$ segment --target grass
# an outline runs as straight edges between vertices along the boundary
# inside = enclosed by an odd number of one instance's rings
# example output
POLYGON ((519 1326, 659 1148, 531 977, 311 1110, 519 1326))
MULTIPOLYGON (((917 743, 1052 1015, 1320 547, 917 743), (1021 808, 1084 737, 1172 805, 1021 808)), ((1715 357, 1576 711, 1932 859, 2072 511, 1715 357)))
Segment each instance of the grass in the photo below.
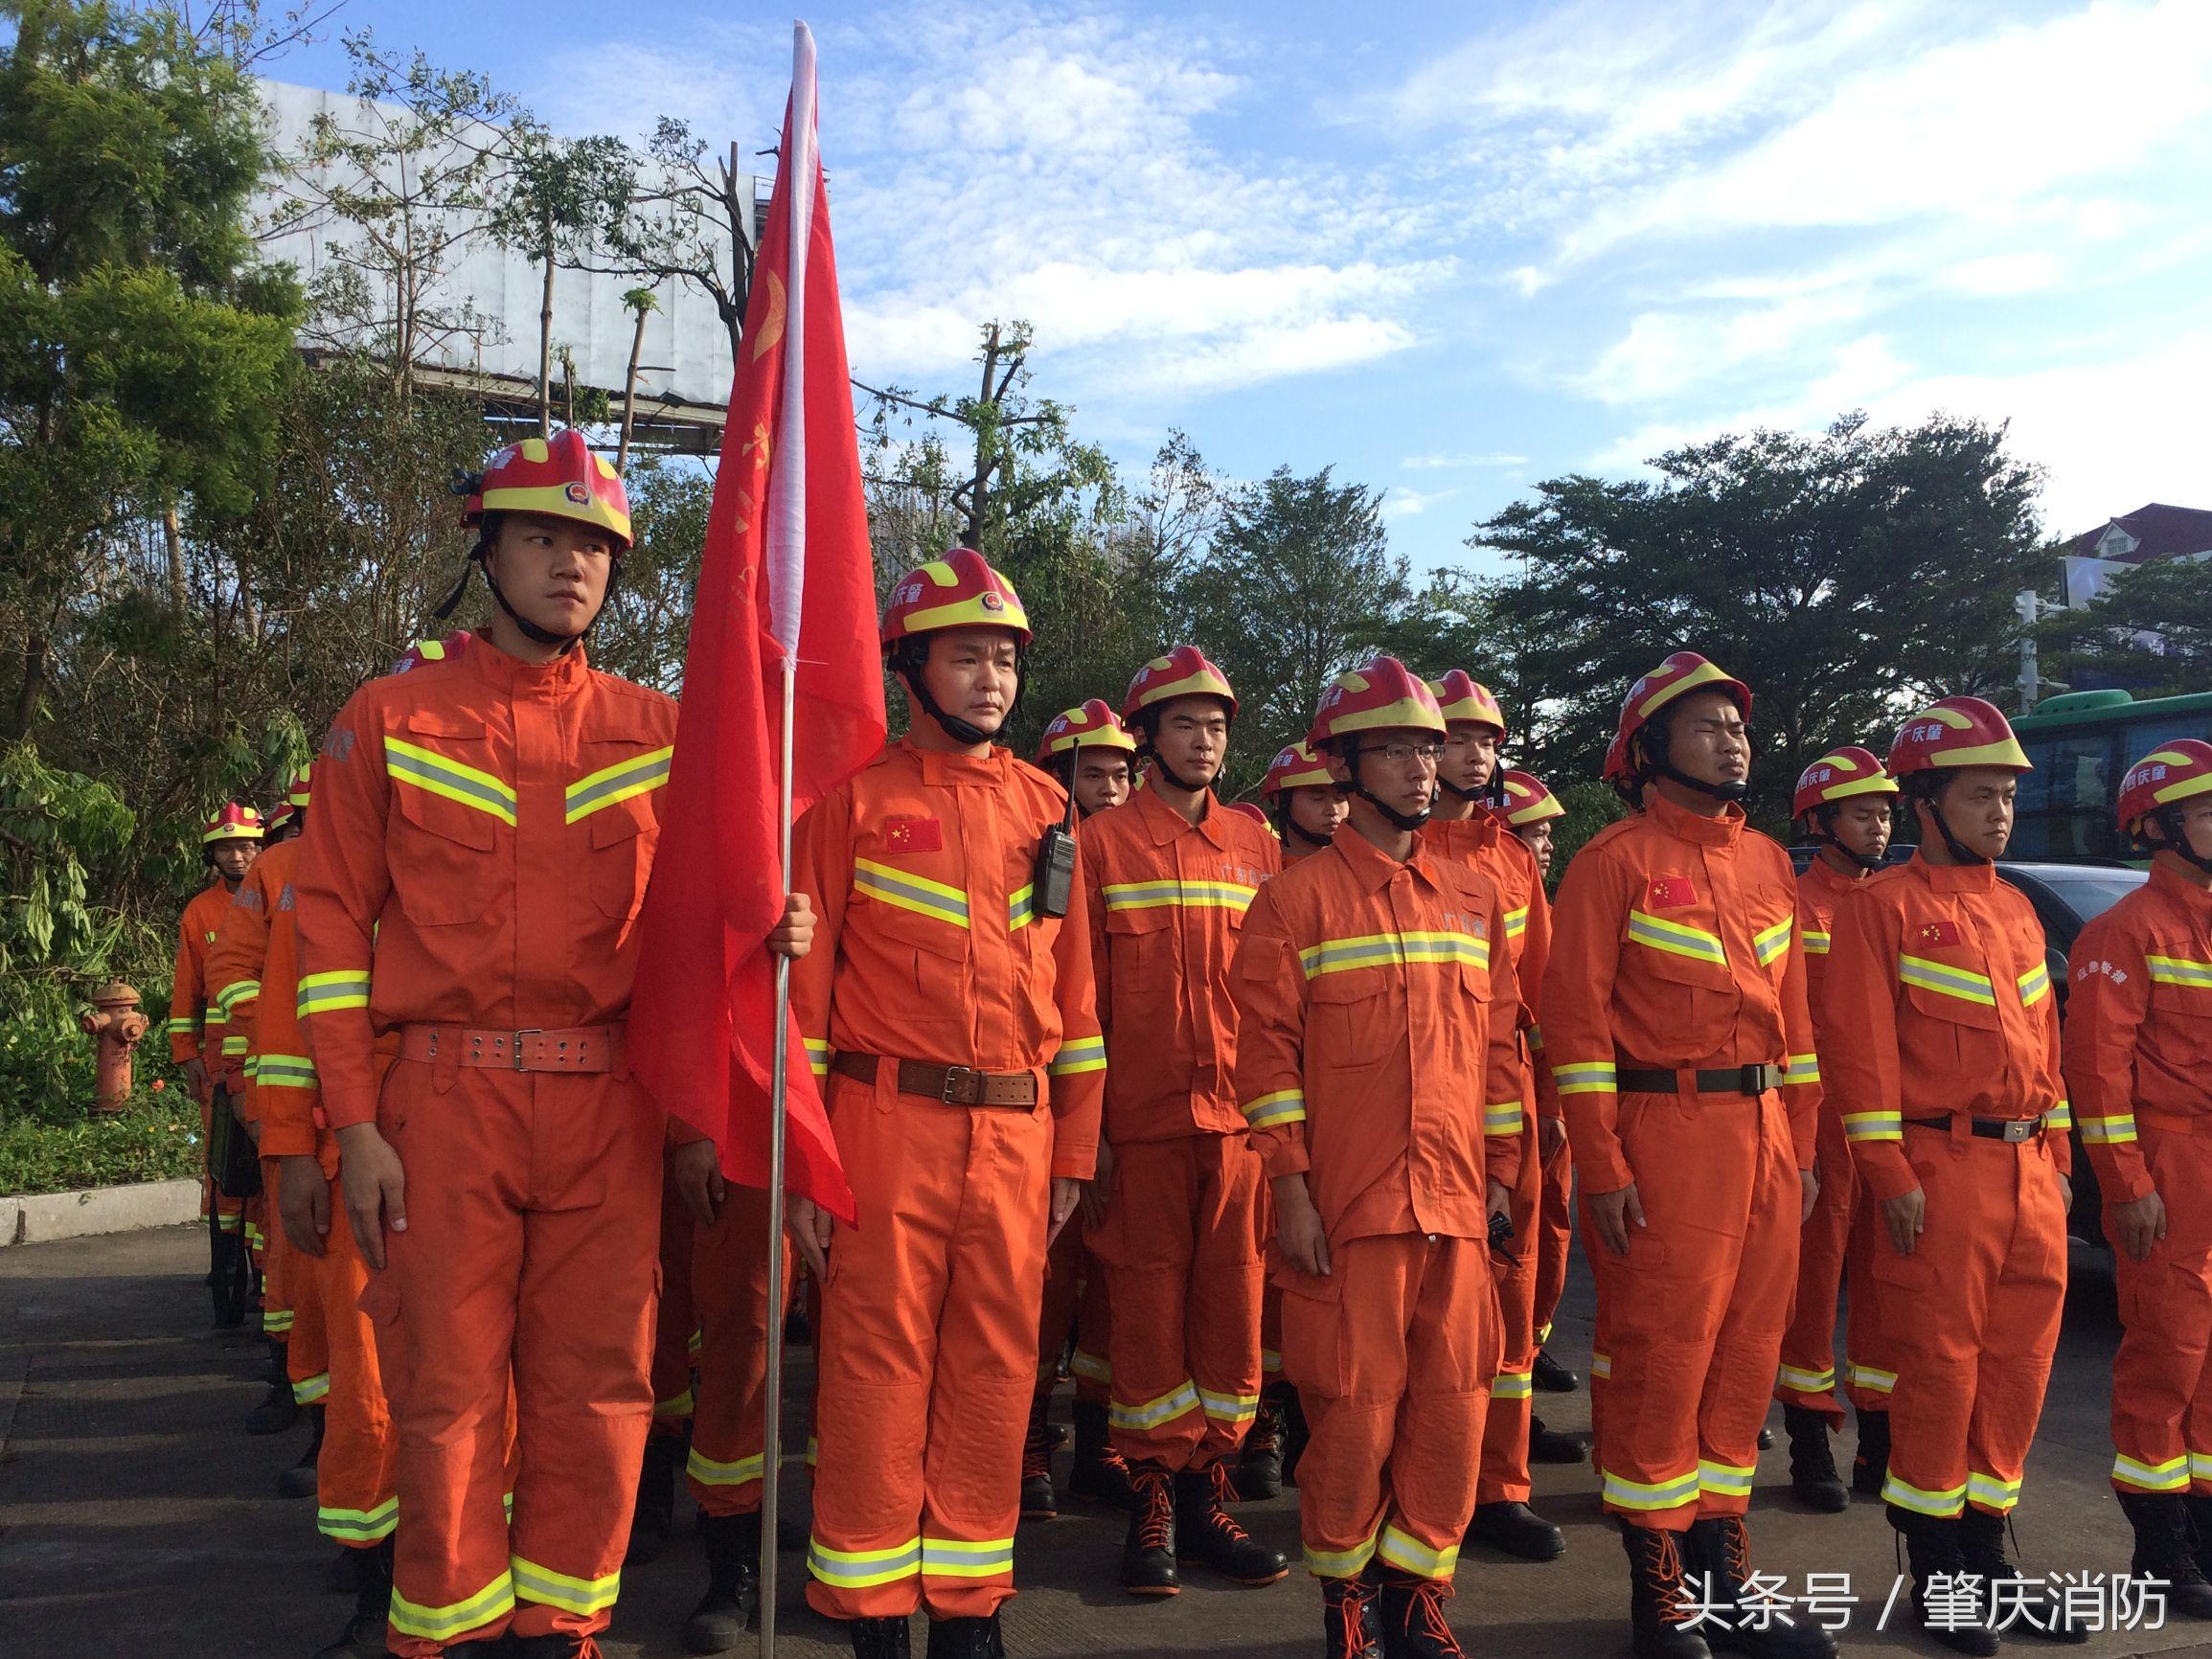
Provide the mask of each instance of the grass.
POLYGON ((174 1086, 154 1093, 141 1086, 124 1112, 62 1124, 22 1118, 0 1126, 0 1194, 49 1193, 198 1175, 203 1162, 197 1108, 189 1094, 174 1086))

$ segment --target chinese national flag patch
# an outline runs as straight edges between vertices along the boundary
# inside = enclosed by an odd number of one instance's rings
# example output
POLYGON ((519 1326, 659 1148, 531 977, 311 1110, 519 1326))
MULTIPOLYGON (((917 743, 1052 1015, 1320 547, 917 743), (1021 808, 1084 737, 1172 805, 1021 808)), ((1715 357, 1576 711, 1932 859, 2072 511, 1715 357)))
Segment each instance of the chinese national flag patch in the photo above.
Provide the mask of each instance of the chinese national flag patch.
POLYGON ((1957 922, 1948 920, 1942 920, 1922 924, 1914 934, 1915 942, 1923 947, 1939 948, 1958 945, 1963 942, 1957 922))
POLYGON ((1653 910, 1679 909, 1694 906, 1699 900, 1691 878, 1679 876, 1653 877, 1648 884, 1647 907, 1653 910))
POLYGON ((885 827, 885 845, 888 852, 917 853, 941 852, 943 844, 941 820, 933 818, 897 818, 888 820, 885 827))

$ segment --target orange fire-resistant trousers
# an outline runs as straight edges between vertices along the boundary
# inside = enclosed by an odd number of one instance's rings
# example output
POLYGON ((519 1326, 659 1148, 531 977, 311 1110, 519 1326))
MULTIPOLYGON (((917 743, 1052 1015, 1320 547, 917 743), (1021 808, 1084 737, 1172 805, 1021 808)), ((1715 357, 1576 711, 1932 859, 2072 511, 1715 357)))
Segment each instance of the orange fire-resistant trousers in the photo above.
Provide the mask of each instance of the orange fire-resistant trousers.
POLYGON ((591 1634, 604 1627, 616 1598, 651 1402, 648 1364, 653 1328, 663 1134, 659 1118, 625 1075, 504 1072, 444 1060, 395 1064, 383 1087, 378 1123, 405 1169, 408 1229, 386 1234, 389 1285, 410 1362, 403 1388, 394 1390, 400 1514, 389 1648, 412 1659, 468 1637, 591 1634), (515 1407, 512 1523, 503 1510, 508 1482, 505 1409, 511 1375, 515 1407))
POLYGON ((1757 1436, 1766 1414, 1795 1283, 1802 1196, 1790 1124, 1778 1096, 1622 1094, 1617 1124, 1647 1225, 1632 1229, 1627 1257, 1616 1256, 1595 1237, 1584 1195, 1585 1245, 1598 1290, 1591 1410, 1602 1497, 1607 1510, 1634 1525, 1681 1532, 1701 1517, 1745 1512, 1757 1462, 1757 1436))
MULTIPOLYGON (((1499 1372, 1493 1385, 1483 1436, 1476 1502, 1526 1502, 1533 1492, 1528 1458, 1532 1407, 1532 1376, 1537 1341, 1535 1317, 1539 1252, 1537 1230, 1542 1198, 1543 1172, 1539 1159, 1524 1154, 1509 1205, 1513 1235, 1507 1253, 1493 1253, 1492 1263, 1497 1279, 1503 1346, 1499 1372)), ((1534 1110, 1523 1106, 1524 1149, 1535 1149, 1534 1110)))
POLYGON ((858 1226, 835 1228, 817 1329, 816 1466, 808 1601, 830 1618, 903 1617, 924 1604, 934 1618, 987 1617, 1014 1593, 1012 1566, 1023 1444, 1034 1387, 1048 1216, 1053 1125, 1047 1109, 966 1108, 897 1091, 893 1067, 872 1083, 834 1074, 830 1080, 829 1113, 858 1213, 858 1226))
POLYGON ((1899 1376, 1890 1402, 1891 1451, 1884 1501, 1927 1515, 1957 1515, 1966 1505, 2002 1515, 2018 1502, 2023 1465, 2038 1422, 2063 1314, 2066 1266, 2065 1217, 2057 1170, 2040 1138, 2018 1144, 1906 1125, 1903 1148, 1925 1193, 1925 1228, 1910 1257, 1882 1240, 1871 1264, 1899 1376))
POLYGON ((2139 1264, 2116 1249, 2113 1258, 2124 1334, 2114 1356, 2110 1414, 2116 1456, 2111 1482, 2118 1490, 2212 1493, 2212 1136, 2154 1127, 2137 1109, 2139 1148, 2167 1210, 2167 1234, 2139 1264))
POLYGON ((1539 1216, 1536 1233, 1537 1263, 1534 1314, 1538 1347, 1548 1343, 1567 1278, 1573 1236, 1573 1169, 1570 1144, 1562 1140, 1558 1151, 1541 1165, 1542 1192, 1539 1216))
POLYGON ((1048 1252, 1039 1325, 1038 1391, 1050 1394, 1057 1384, 1060 1362, 1072 1331, 1075 1346, 1070 1363, 1077 1399, 1104 1406, 1109 1401, 1111 1314, 1106 1274, 1088 1250, 1080 1215, 1062 1229, 1048 1252))
POLYGON ((1357 1577, 1374 1557, 1402 1571, 1449 1580, 1471 1514, 1490 1389, 1503 1352, 1502 1323, 1488 1242, 1410 1233, 1357 1238, 1331 1246, 1331 1275, 1315 1278, 1282 1267, 1285 1374, 1297 1388, 1311 1436, 1299 1466, 1300 1521, 1306 1565, 1316 1577, 1357 1577))
MULTIPOLYGON (((325 1439, 318 1460, 318 1531, 347 1548, 370 1548, 393 1533, 397 1516, 397 1442, 372 1324, 358 1306, 370 1276, 347 1219, 341 1187, 329 1174, 331 1224, 321 1259, 292 1253, 300 1297, 300 1328, 314 1308, 327 1334, 328 1373, 324 1379, 325 1439)), ((337 1169, 334 1151, 324 1161, 327 1172, 337 1169)))
MULTIPOLYGON (((752 1513, 761 1508, 764 1461, 764 1391, 768 1308, 767 1193, 732 1184, 713 1226, 696 1230, 691 1279, 702 1335, 692 1442, 687 1466, 688 1486, 702 1511, 711 1514, 752 1513)), ((785 1304, 787 1308, 793 1279, 793 1252, 785 1248, 785 1304)))
MULTIPOLYGON (((1784 1337, 1773 1398, 1784 1403, 1821 1412, 1833 1427, 1841 1425, 1844 1414, 1836 1397, 1835 1342, 1837 1304, 1861 1191, 1838 1113, 1824 1105, 1817 1123, 1817 1163, 1820 1184, 1814 1206, 1800 1234, 1798 1274, 1792 1317, 1784 1337)), ((1856 1307, 1863 1293, 1871 1301, 1871 1288, 1854 1280, 1851 1295, 1856 1307)))
POLYGON ((665 1162, 659 1241, 660 1293, 650 1373, 654 1402, 651 1432, 656 1435, 681 1436, 695 1410, 695 1369, 703 1341, 691 1287, 696 1226, 665 1162))
POLYGON ((286 1373, 296 1402, 304 1406, 323 1404, 329 1386, 330 1351, 325 1311, 301 1280, 309 1259, 302 1258, 284 1236, 280 1213, 281 1161, 265 1157, 261 1160, 266 1244, 263 1254, 263 1333, 286 1345, 286 1373))
POLYGON ((1113 1307, 1109 1420, 1113 1448, 1129 1462, 1152 1461, 1173 1469, 1210 1467, 1240 1445, 1259 1405, 1262 1268, 1254 1227, 1262 1168, 1244 1134, 1196 1133, 1168 1140, 1117 1146, 1104 1223, 1086 1236, 1092 1255, 1105 1267, 1113 1307))

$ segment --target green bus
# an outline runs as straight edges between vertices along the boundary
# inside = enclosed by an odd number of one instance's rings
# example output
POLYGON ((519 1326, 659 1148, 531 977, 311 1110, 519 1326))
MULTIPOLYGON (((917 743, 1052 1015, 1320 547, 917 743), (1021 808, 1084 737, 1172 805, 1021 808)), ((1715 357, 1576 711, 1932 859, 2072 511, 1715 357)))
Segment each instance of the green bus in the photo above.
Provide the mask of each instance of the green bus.
POLYGON ((2007 856, 2017 860, 2140 859, 2119 833, 2112 817, 2118 784, 2128 766, 2163 743, 2189 737, 2212 741, 2212 692, 2138 700, 2122 689, 2062 693, 2040 702, 2032 714, 2015 717, 2014 727, 2036 770, 2020 782, 2016 828, 2007 856))

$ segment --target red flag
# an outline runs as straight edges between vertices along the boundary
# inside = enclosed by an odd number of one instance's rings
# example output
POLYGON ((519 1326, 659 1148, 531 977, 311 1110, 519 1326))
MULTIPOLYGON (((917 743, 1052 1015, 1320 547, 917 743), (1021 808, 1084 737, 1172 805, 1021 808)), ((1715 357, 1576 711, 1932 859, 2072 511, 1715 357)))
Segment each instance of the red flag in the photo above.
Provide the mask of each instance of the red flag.
MULTIPOLYGON (((774 974, 764 942, 784 908, 779 784, 784 663, 797 657, 792 809, 799 815, 878 752, 886 735, 873 570, 824 180, 815 141, 812 37, 801 27, 775 188, 756 261, 704 549, 663 828, 640 926, 642 950, 629 1020, 629 1053, 640 1079, 664 1108, 715 1139, 731 1180, 765 1188, 770 1170, 774 974)), ((855 1212, 823 1105, 794 1024, 787 1046, 787 1186, 850 1221, 855 1212)))

